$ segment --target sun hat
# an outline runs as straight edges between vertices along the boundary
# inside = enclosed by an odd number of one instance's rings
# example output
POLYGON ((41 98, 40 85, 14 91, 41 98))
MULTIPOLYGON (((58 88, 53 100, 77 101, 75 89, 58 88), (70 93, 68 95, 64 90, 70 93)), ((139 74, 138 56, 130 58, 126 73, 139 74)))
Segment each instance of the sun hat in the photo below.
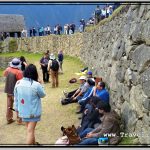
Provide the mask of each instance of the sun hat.
POLYGON ((13 58, 11 62, 10 63, 10 67, 17 68, 21 68, 21 61, 17 58, 13 58))
POLYGON ((86 80, 86 76, 82 76, 78 79, 81 80, 86 80))
POLYGON ((88 75, 92 75, 92 71, 88 71, 87 74, 88 75))
POLYGON ((52 52, 50 55, 50 59, 54 60, 55 58, 55 56, 52 52))

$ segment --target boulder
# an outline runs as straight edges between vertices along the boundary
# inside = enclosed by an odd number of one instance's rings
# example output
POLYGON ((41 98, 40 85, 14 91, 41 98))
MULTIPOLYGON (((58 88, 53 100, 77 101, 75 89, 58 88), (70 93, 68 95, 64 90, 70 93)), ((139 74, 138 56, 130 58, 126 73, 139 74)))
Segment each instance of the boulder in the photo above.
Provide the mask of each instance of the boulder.
POLYGON ((125 128, 128 129, 126 130, 131 132, 135 130, 135 126, 138 119, 137 118, 136 112, 135 111, 131 106, 131 104, 125 101, 122 106, 121 111, 121 116, 124 122, 125 128))
POLYGON ((141 82, 144 93, 149 97, 150 97, 150 68, 149 68, 141 74, 140 82, 141 82))
POLYGON ((143 108, 143 101, 145 98, 142 90, 142 86, 140 85, 136 85, 138 86, 132 86, 130 93, 130 104, 135 111, 136 111, 138 119, 139 118, 143 116, 142 106, 143 108))
POLYGON ((140 73, 144 71, 146 67, 150 64, 150 47, 147 46, 143 44, 139 46, 135 49, 135 50, 132 55, 132 61, 136 64, 137 68, 140 73))

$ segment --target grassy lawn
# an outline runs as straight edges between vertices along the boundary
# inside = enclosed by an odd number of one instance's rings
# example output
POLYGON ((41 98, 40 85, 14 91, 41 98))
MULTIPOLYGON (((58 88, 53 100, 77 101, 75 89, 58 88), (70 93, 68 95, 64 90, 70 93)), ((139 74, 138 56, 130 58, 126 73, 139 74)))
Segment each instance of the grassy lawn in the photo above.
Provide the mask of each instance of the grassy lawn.
MULTIPOLYGON (((76 103, 63 106, 60 103, 60 98, 63 96, 62 91, 65 90, 70 91, 77 88, 79 85, 79 83, 71 84, 68 82, 71 78, 76 77, 74 78, 79 78, 79 76, 75 75, 75 72, 79 72, 83 67, 83 65, 79 60, 79 59, 67 56, 65 56, 63 66, 64 74, 59 75, 59 88, 51 88, 51 83, 45 84, 42 85, 44 86, 46 93, 46 97, 42 99, 42 118, 40 122, 37 124, 35 135, 36 133, 36 139, 39 143, 44 144, 54 144, 57 139, 62 136, 62 133, 60 129, 61 126, 67 127, 67 126, 75 124, 77 127, 80 123, 79 119, 78 121, 78 116, 75 112, 77 109, 78 104, 76 104, 76 103)), ((26 140, 26 130, 25 126, 19 126, 15 123, 8 125, 7 126, 5 117, 6 107, 6 95, 7 94, 3 93, 4 83, 0 83, 0 93, 2 98, 0 98, 0 104, 1 102, 0 109, 0 137, 4 137, 0 139, 0 144, 25 144, 26 140), (13 138, 16 137, 17 135, 17 138, 13 138)), ((19 53, 10 53, 0 54, 0 57, 9 56, 7 57, 11 56, 18 57, 22 55, 26 57, 27 61, 36 65, 37 67, 40 79, 42 79, 42 71, 40 68, 39 61, 42 55, 40 54, 34 54, 22 52, 17 52, 19 53)), ((14 120, 15 118, 15 113, 14 115, 14 120)))

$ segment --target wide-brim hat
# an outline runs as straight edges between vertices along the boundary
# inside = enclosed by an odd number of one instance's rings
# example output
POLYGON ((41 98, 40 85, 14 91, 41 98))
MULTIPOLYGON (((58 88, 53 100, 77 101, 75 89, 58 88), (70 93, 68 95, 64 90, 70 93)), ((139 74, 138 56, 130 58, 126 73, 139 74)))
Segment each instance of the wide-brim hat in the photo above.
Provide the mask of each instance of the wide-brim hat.
POLYGON ((10 67, 17 68, 21 68, 21 61, 17 58, 16 58, 12 59, 13 60, 9 63, 10 65, 10 67))
POLYGON ((55 59, 55 55, 54 54, 50 54, 50 59, 53 59, 51 60, 55 59))

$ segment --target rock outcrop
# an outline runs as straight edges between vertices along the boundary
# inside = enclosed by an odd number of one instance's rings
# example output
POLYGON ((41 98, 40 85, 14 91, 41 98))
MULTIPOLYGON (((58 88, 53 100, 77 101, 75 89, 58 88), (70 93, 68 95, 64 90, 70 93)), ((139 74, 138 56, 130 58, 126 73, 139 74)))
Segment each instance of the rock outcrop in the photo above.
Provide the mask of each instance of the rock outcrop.
POLYGON ((122 117, 127 132, 134 132, 139 133, 139 141, 143 144, 149 144, 150 140, 149 136, 150 124, 149 119, 150 111, 150 43, 148 42, 150 39, 150 5, 132 5, 118 16, 114 18, 109 22, 107 22, 103 25, 98 27, 94 32, 89 33, 85 33, 83 37, 83 47, 81 51, 81 58, 90 68, 94 68, 93 70, 97 75, 102 76, 104 80, 107 84, 109 88, 111 95, 111 102, 113 106, 122 117))

